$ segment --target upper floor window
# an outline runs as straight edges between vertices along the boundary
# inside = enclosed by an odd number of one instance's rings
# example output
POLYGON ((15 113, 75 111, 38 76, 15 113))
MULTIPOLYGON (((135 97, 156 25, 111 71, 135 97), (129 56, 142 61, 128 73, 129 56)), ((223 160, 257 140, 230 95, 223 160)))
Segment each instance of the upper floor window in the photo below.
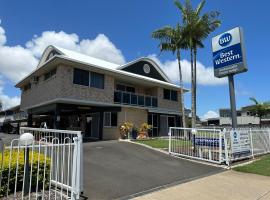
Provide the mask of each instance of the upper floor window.
POLYGON ((73 83, 76 84, 87 86, 89 86, 89 71, 79 69, 75 68, 74 67, 73 79, 73 83))
POLYGON ((23 87, 23 91, 27 91, 27 90, 31 89, 31 83, 29 83, 23 87))
POLYGON ((102 74, 97 73, 93 72, 91 72, 91 76, 90 80, 91 84, 90 82, 91 87, 100 88, 100 89, 104 89, 104 75, 102 74))
POLYGON ((166 89, 164 89, 163 92, 163 98, 167 100, 176 101, 178 101, 177 92, 177 91, 166 89))
POLYGON ((76 84, 80 85, 89 86, 97 88, 104 89, 104 75, 102 74, 97 73, 93 72, 88 72, 90 71, 74 68, 73 77, 73 83, 76 84))
POLYGON ((55 75, 56 73, 56 68, 50 71, 44 75, 44 80, 46 80, 55 75))
POLYGON ((135 88, 131 86, 127 86, 122 84, 117 84, 116 86, 116 90, 121 91, 133 93, 135 93, 135 88))

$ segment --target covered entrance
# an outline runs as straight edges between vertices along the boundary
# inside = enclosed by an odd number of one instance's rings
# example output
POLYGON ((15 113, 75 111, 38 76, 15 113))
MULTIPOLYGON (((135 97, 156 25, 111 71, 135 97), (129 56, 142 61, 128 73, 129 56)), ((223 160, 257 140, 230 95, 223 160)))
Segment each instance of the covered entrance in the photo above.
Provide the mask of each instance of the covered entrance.
POLYGON ((48 128, 52 129, 73 130, 78 131, 82 131, 83 137, 87 139, 102 140, 103 138, 103 124, 104 112, 120 112, 122 107, 114 106, 116 107, 109 106, 79 105, 63 103, 55 103, 51 104, 42 106, 28 110, 28 126, 31 127, 34 125, 36 127, 40 127, 41 122, 46 122, 48 128), (39 116, 38 121, 35 122, 36 116, 39 116))

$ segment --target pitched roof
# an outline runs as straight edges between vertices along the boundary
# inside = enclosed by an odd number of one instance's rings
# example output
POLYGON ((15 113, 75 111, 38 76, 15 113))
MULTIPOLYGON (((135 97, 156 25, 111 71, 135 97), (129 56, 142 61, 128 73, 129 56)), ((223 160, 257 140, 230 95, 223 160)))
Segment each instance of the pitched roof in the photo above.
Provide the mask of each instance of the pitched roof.
MULTIPOLYGON (((181 87, 175 84, 174 84, 169 81, 167 82, 159 80, 145 76, 129 72, 120 69, 124 68, 134 62, 139 61, 142 59, 147 59, 148 61, 150 60, 157 65, 156 63, 149 58, 142 58, 123 65, 120 65, 106 61, 96 58, 80 53, 62 48, 57 46, 49 45, 44 51, 41 58, 39 63, 36 69, 31 73, 16 84, 16 87, 25 80, 27 79, 38 70, 44 66, 49 62, 53 59, 51 59, 47 60, 48 57, 51 51, 55 51, 59 53, 59 55, 56 55, 52 58, 60 58, 62 59, 71 61, 76 62, 100 69, 127 76, 144 80, 176 88, 180 88, 181 87)), ((161 71, 165 76, 165 74, 159 67, 159 71, 161 71)), ((185 89, 183 90, 187 91, 189 90, 185 89)), ((169 80, 167 76, 166 76, 168 80, 169 80)))

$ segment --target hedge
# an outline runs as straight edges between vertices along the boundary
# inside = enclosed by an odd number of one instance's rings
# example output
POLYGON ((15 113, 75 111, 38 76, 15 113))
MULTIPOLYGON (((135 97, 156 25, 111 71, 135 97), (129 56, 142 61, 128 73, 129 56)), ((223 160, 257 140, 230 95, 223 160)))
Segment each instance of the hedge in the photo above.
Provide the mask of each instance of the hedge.
MULTIPOLYGON (((9 193, 10 193, 14 192, 15 186, 16 177, 17 159, 19 158, 18 164, 17 187, 17 192, 22 190, 23 183, 24 169, 24 151, 20 149, 19 156, 17 150, 18 149, 14 149, 11 154, 11 163, 10 160, 10 151, 5 151, 4 154, 3 164, 2 177, 0 192, 0 196, 5 196, 7 193, 7 188, 9 169, 9 162, 10 164, 10 168, 11 168, 10 172, 9 189, 9 193)), ((38 158, 40 155, 39 162, 39 172, 38 181, 39 189, 41 189, 43 184, 44 171, 44 167, 45 161, 46 159, 45 174, 45 186, 47 187, 49 182, 50 168, 50 159, 42 154, 34 151, 33 154, 32 177, 31 186, 31 190, 35 190, 37 185, 37 178, 38 162, 38 158)), ((29 173, 31 172, 32 156, 32 151, 29 151, 29 163, 30 167, 29 169, 29 173)), ((2 153, 0 153, 0 165, 2 161, 2 153)), ((2 166, 1 164, 0 167, 2 166)), ((30 182, 30 177, 29 180, 30 182)))

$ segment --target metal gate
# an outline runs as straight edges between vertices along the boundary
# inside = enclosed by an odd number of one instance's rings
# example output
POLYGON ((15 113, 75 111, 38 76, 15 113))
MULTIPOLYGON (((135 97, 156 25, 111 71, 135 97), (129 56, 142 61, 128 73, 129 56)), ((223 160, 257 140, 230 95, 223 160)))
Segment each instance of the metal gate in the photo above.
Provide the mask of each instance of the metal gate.
POLYGON ((82 190, 82 139, 80 131, 73 131, 35 128, 20 128, 20 138, 12 140, 10 146, 2 145, 0 157, 1 166, 0 181, 0 196, 5 199, 68 199, 77 200, 82 190))
POLYGON ((209 129, 196 129, 188 128, 170 127, 169 134, 169 153, 175 155, 190 158, 196 159, 219 164, 228 161, 227 154, 228 156, 227 147, 227 143, 224 134, 221 130, 209 129))

